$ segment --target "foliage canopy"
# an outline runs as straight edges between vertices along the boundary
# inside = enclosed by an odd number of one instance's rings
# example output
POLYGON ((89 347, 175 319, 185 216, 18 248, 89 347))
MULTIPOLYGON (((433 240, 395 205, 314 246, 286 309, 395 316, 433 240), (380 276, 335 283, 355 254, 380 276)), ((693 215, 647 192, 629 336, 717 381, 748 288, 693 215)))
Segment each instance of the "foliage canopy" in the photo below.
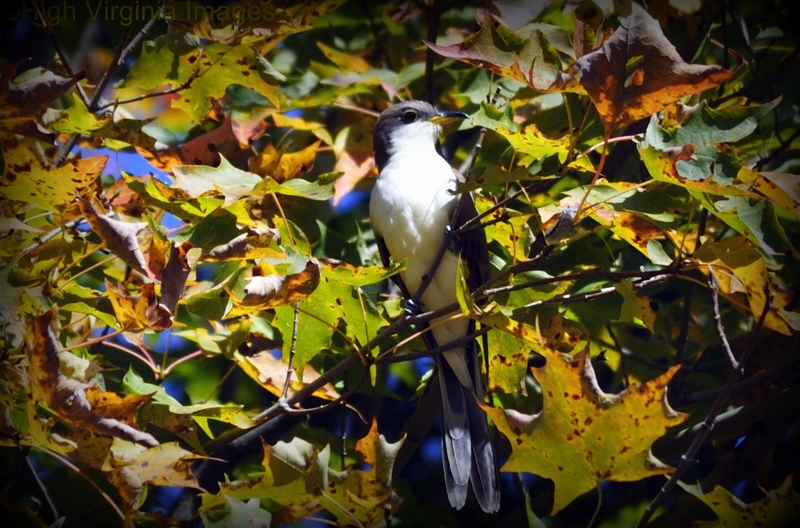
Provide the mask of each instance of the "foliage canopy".
POLYGON ((15 525, 47 526, 63 517, 67 526, 169 526, 200 521, 207 527, 293 524, 309 518, 339 525, 482 526, 690 525, 780 525, 800 518, 800 503, 793 481, 798 465, 798 252, 800 128, 798 117, 796 3, 777 0, 769 11, 752 1, 546 2, 369 2, 353 0, 198 2, 17 3, 7 9, 0 72, 0 199, 0 286, 3 510, 15 525), (481 352, 489 391, 484 407, 496 430, 503 464, 503 508, 491 519, 471 503, 457 513, 446 505, 437 428, 438 390, 418 325, 437 316, 407 312, 389 280, 406 263, 379 264, 366 206, 373 176, 371 129, 379 112, 398 100, 423 99, 471 115, 457 130, 450 130, 443 150, 469 177, 458 192, 473 192, 479 215, 459 228, 486 230, 494 277, 474 291, 459 277, 459 302, 443 312, 474 319, 489 345, 481 352))

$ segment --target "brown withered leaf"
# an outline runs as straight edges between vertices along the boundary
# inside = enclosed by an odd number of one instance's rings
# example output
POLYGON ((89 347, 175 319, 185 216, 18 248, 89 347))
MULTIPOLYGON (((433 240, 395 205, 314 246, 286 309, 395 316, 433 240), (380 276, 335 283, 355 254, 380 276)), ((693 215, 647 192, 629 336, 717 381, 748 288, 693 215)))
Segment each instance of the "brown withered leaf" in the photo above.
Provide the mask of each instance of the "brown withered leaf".
POLYGON ((523 29, 527 34, 521 35, 514 32, 494 18, 490 17, 483 22, 482 28, 459 44, 444 46, 425 41, 427 46, 441 56, 453 58, 491 71, 501 76, 518 80, 539 91, 549 91, 563 88, 569 78, 561 72, 561 62, 558 54, 548 41, 542 29, 536 27, 523 29))
POLYGON ((159 331, 172 327, 172 313, 162 304, 157 302, 154 283, 148 283, 141 286, 138 295, 131 295, 120 282, 115 287, 106 279, 106 289, 117 319, 121 327, 128 332, 135 332, 149 329, 159 331))
POLYGON ((128 440, 149 447, 158 445, 158 441, 150 435, 122 422, 114 417, 104 417, 94 411, 86 392, 90 385, 65 376, 59 370, 58 352, 61 347, 52 327, 57 311, 53 309, 37 317, 32 326, 32 346, 27 350, 34 393, 34 397, 43 401, 66 422, 76 427, 128 440))
POLYGON ((649 116, 684 96, 699 93, 726 81, 732 77, 733 73, 717 65, 699 65, 686 63, 664 35, 658 23, 646 11, 642 10, 633 13, 625 19, 613 35, 598 49, 581 57, 572 67, 572 71, 592 100, 608 133, 609 132, 649 116))
POLYGON ((180 245, 173 243, 170 250, 170 255, 162 277, 161 298, 161 304, 170 312, 174 312, 175 307, 183 295, 185 285, 191 270, 191 266, 188 259, 188 252, 192 247, 191 242, 187 241, 180 245))
POLYGON ((139 234, 146 236, 149 229, 146 222, 123 222, 98 213, 93 204, 88 200, 78 197, 78 203, 79 207, 87 222, 94 232, 98 234, 103 241, 104 247, 113 253, 130 267, 151 278, 155 278, 154 274, 150 271, 139 243, 139 234))
POLYGON ((274 240, 280 241, 280 234, 278 230, 273 228, 255 228, 236 237, 227 243, 216 247, 202 256, 203 262, 214 262, 235 259, 273 258, 278 259, 286 257, 284 253, 270 247, 270 243, 274 240))

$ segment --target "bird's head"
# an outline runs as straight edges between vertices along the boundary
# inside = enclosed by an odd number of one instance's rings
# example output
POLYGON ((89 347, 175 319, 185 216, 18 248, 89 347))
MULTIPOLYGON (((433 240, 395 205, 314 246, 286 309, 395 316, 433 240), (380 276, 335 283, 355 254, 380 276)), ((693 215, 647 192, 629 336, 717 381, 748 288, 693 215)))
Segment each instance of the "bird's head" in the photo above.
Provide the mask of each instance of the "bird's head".
POLYGON ((441 132, 442 125, 468 117, 465 113, 454 111, 439 111, 432 105, 423 101, 414 100, 397 104, 382 112, 373 130, 373 141, 376 163, 379 169, 383 168, 388 162, 390 156, 408 144, 413 143, 417 144, 421 141, 429 141, 430 145, 434 147, 441 132))

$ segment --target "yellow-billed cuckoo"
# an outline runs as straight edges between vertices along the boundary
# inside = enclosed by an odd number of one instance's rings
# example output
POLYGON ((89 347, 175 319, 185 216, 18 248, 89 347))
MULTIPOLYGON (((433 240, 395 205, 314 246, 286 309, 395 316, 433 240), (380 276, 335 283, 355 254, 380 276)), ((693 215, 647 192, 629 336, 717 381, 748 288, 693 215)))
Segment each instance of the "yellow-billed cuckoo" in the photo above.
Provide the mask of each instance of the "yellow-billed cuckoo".
MULTIPOLYGON (((370 218, 382 259, 387 265, 391 254, 395 261, 407 260, 406 268, 400 273, 399 282, 407 295, 414 296, 422 284, 424 275, 431 271, 436 256, 443 242, 449 246, 420 300, 425 311, 431 311, 456 302, 456 280, 459 255, 468 264, 468 284, 473 288, 489 277, 485 235, 482 229, 471 230, 449 241, 443 240, 448 226, 457 227, 476 213, 470 193, 461 194, 463 203, 456 208, 457 196, 452 193, 462 176, 449 165, 439 153, 438 142, 442 124, 467 117, 464 113, 440 111, 424 101, 410 101, 395 105, 381 113, 373 131, 375 158, 380 173, 370 198, 370 218), (451 218, 457 209, 459 218, 451 218)), ((473 342, 436 356, 442 397, 443 419, 442 453, 446 487, 450 504, 458 510, 465 504, 469 482, 482 510, 492 513, 499 509, 500 497, 496 462, 486 417, 477 402, 482 399, 482 385, 473 342)), ((428 345, 445 345, 468 334, 474 325, 468 318, 460 317, 443 322, 436 319, 429 324, 435 342, 428 345)))

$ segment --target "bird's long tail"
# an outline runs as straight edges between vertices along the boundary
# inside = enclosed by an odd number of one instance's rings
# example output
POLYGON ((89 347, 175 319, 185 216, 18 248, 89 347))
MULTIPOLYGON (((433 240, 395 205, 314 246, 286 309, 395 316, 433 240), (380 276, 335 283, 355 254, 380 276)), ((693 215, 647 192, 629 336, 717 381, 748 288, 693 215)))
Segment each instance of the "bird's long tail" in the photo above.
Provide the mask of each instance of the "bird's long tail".
POLYGON ((461 384, 446 360, 439 354, 437 361, 442 399, 443 421, 442 447, 445 482, 450 504, 456 509, 462 508, 466 501, 468 484, 471 483, 473 491, 482 510, 490 514, 499 510, 500 496, 496 462, 488 424, 484 412, 480 409, 475 391, 481 384, 474 364, 471 370, 473 374, 473 388, 467 387, 461 384))

